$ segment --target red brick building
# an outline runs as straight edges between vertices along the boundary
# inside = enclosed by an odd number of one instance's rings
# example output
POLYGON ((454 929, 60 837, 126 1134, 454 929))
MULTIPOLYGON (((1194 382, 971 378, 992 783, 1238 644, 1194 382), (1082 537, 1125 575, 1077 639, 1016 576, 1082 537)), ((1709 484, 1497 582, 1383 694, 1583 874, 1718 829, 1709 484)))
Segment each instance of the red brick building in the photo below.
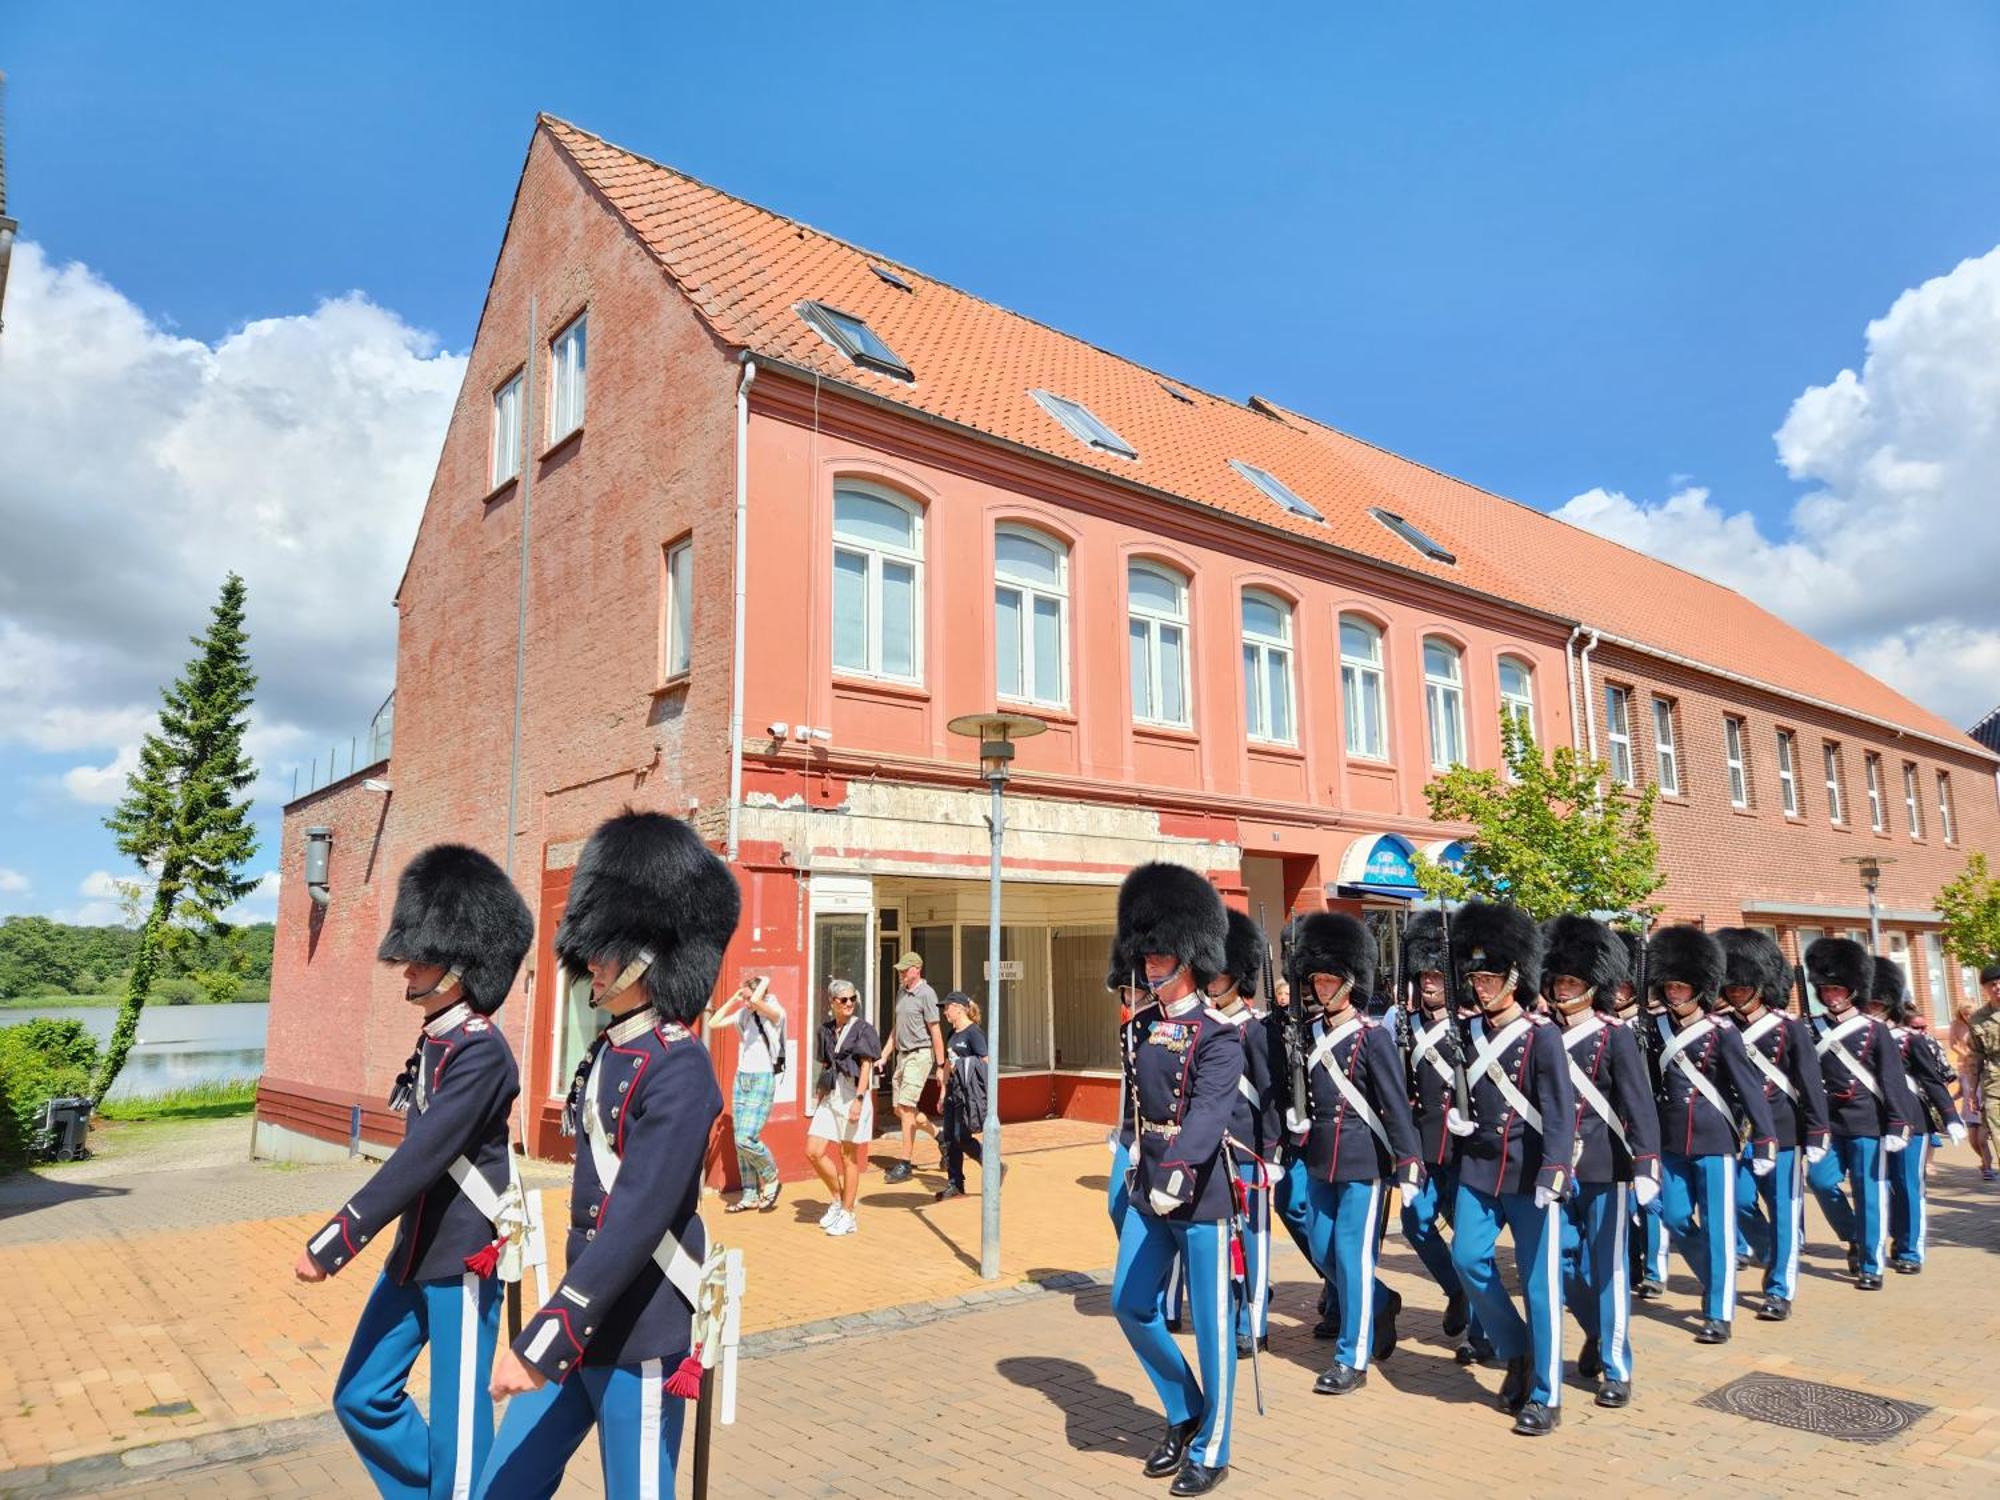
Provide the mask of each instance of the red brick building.
MULTIPOLYGON (((951 718, 1000 706, 1041 716, 1049 731, 1023 744, 1009 796, 1003 959, 1013 961, 999 1037, 1009 1115, 1110 1112, 1114 1026, 1101 982, 1118 878, 1148 857, 1188 862, 1273 924, 1289 911, 1406 895, 1411 851, 1447 852, 1455 832, 1427 821, 1422 788, 1437 767, 1497 763, 1501 710, 1527 714, 1543 743, 1574 743, 1610 761, 1620 779, 1660 781, 1668 917, 1770 926, 1787 940, 1866 925, 1853 855, 1882 854, 1885 941, 1940 1007, 1961 989, 1936 954, 1933 892, 2000 829, 1992 753, 1738 595, 1264 401, 1216 398, 545 118, 537 125, 435 481, 400 589, 394 756, 289 806, 260 1141, 273 1152, 346 1136, 355 1106, 371 1139, 394 1137, 377 1103, 409 1046, 413 1018, 371 952, 402 864, 430 841, 469 840, 507 862, 538 915, 538 943, 502 1019, 524 1063, 523 1135, 538 1154, 558 1152, 558 1102, 592 1022, 549 950, 580 841, 626 803, 689 815, 738 868, 746 904, 724 977, 767 972, 801 1039, 836 973, 884 1003, 895 951, 923 951, 937 988, 984 989, 987 833, 973 745, 948 733, 951 718), (331 834, 325 885, 308 889, 307 829, 331 834)), ((803 1131, 802 1062, 782 1084, 770 1135, 793 1167, 803 1131)))

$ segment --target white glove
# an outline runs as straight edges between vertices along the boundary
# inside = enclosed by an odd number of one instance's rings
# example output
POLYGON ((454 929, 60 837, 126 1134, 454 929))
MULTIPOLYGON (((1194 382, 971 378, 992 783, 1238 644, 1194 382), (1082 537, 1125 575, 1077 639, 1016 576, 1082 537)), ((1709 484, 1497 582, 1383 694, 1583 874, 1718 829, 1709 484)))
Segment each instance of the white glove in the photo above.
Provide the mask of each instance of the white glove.
POLYGON ((1182 1206, 1180 1201, 1156 1188, 1149 1191, 1149 1201, 1155 1214, 1163 1217, 1171 1215, 1182 1206))
POLYGON ((1640 1208, 1645 1208, 1659 1197, 1660 1187, 1657 1181, 1650 1177, 1638 1177, 1633 1184, 1633 1197, 1640 1208))
POLYGON ((1448 1109, 1445 1124, 1449 1133, 1458 1137, 1469 1136, 1475 1132, 1477 1126, 1471 1121, 1466 1119, 1455 1106, 1448 1109))
POLYGON ((1905 1150, 1909 1144, 1909 1139, 1907 1135, 1897 1134, 1883 1137, 1881 1143, 1883 1151, 1893 1154, 1899 1153, 1905 1150))
POLYGON ((1535 1207, 1539 1210, 1544 1210, 1559 1201, 1557 1193, 1552 1189, 1544 1185, 1538 1185, 1534 1191, 1534 1199, 1535 1207))
POLYGON ((1964 1144, 1967 1139, 1967 1129, 1962 1123, 1954 1122, 1947 1126, 1947 1133, 1951 1141, 1955 1144, 1964 1144))
POLYGON ((1829 1149, 1825 1146, 1810 1146, 1806 1148, 1806 1158, 1808 1165, 1816 1165, 1826 1157, 1829 1149))
POLYGON ((1406 1201, 1422 1191, 1425 1179, 1424 1168, 1418 1163, 1411 1163, 1405 1169, 1402 1175, 1400 1185, 1403 1196, 1406 1201))
POLYGON ((1754 1177, 1760 1178, 1770 1175, 1775 1167, 1775 1160, 1768 1157, 1758 1156, 1751 1159, 1750 1167, 1754 1177))

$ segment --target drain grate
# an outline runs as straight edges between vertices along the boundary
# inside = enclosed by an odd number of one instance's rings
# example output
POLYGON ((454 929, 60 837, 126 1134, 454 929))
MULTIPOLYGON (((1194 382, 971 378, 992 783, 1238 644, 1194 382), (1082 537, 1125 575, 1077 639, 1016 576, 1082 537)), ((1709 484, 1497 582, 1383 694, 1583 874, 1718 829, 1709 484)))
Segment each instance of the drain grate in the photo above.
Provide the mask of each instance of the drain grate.
POLYGON ((1893 1440, 1933 1408, 1888 1398, 1863 1391, 1754 1372, 1698 1399, 1699 1406, 1846 1441, 1874 1444, 1893 1440))

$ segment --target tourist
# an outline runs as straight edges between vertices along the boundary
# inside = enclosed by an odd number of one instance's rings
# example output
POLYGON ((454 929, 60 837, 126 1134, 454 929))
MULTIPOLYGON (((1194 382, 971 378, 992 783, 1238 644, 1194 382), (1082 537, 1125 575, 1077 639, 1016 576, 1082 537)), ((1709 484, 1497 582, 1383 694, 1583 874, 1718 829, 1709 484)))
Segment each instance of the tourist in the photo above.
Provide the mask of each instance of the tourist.
POLYGON ((902 954, 895 965, 898 987, 892 1031, 880 1064, 891 1078, 891 1101, 901 1125, 902 1158, 885 1172, 884 1180, 892 1184, 907 1181, 914 1171, 915 1137, 920 1130, 938 1139, 937 1127, 921 1112, 921 1099, 926 1084, 935 1077, 942 1095, 947 1064, 936 991, 923 979, 923 958, 912 950, 902 954))
POLYGON ((872 1090, 881 1046, 874 1028, 857 1015, 858 995, 852 982, 836 978, 828 987, 829 1018, 820 1025, 815 1053, 819 1068, 807 1145, 807 1160, 834 1198, 819 1225, 829 1236, 851 1235, 859 1230, 854 1209, 868 1144, 874 1133, 872 1090))
POLYGON ((735 1024, 739 1038, 736 1074, 732 1095, 731 1114, 742 1193, 725 1212, 770 1211, 777 1203, 781 1189, 776 1158, 759 1137, 772 1109, 777 1078, 785 1072, 785 1011, 769 994, 768 977, 746 975, 740 986, 710 1015, 711 1028, 735 1024))
POLYGON ((988 1043, 980 1026, 980 1007, 962 992, 954 991, 944 1000, 943 1015, 952 1032, 945 1043, 949 1060, 939 1139, 947 1184, 934 1195, 939 1201, 965 1194, 963 1163, 966 1156, 984 1165, 978 1136, 986 1114, 988 1097, 987 1076, 988 1043))

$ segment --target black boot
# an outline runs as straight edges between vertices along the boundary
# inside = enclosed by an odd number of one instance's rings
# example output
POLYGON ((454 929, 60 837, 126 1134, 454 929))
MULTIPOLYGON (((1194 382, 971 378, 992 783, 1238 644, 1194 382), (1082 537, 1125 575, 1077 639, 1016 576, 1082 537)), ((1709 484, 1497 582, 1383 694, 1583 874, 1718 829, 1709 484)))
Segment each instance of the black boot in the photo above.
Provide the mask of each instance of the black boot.
POLYGON ((1731 1325, 1726 1322, 1707 1318, 1699 1324, 1694 1335, 1695 1342, 1706 1345, 1718 1345, 1729 1341, 1731 1334, 1731 1325))
POLYGON ((1855 1283, 1858 1290, 1869 1291, 1881 1290, 1883 1283, 1883 1278, 1878 1274, 1859 1274, 1855 1283))
POLYGON ((1374 1330, 1371 1353, 1376 1362, 1386 1361, 1394 1352, 1398 1341, 1397 1319, 1404 1304, 1399 1292, 1391 1290, 1388 1294, 1386 1316, 1378 1317, 1374 1330))
POLYGON ((1468 1338, 1455 1352, 1456 1363, 1467 1366, 1475 1364, 1489 1365, 1495 1357, 1495 1352, 1490 1340, 1483 1337, 1468 1338))
POLYGON ((1313 1390, 1315 1394, 1342 1395, 1358 1390, 1366 1385, 1367 1375, 1366 1370, 1358 1370, 1344 1363, 1336 1362, 1315 1379, 1313 1390))
POLYGON ((1602 1407, 1618 1409, 1628 1405, 1631 1397, 1631 1389, 1629 1381, 1607 1379, 1601 1383, 1596 1395, 1596 1404, 1602 1407))
POLYGON ((1789 1299, 1769 1294, 1757 1314, 1758 1319, 1764 1321, 1784 1321, 1790 1317, 1791 1305, 1789 1299))
POLYGON ((1144 1465, 1146 1477, 1164 1477, 1181 1467, 1187 1446, 1200 1426, 1198 1421, 1190 1420, 1180 1424, 1169 1424, 1161 1441, 1147 1458, 1144 1465))
POLYGON ((1528 1360, 1526 1356, 1518 1356, 1508 1361, 1507 1372, 1498 1394, 1498 1403, 1502 1409, 1510 1413, 1520 1413, 1526 1401, 1529 1380, 1528 1373, 1528 1360))
POLYGON ((1522 1404, 1512 1430, 1518 1435, 1536 1437, 1550 1435, 1560 1424, 1560 1411, 1540 1401, 1533 1401, 1522 1404))
POLYGON ((1645 1276, 1633 1287, 1633 1296, 1641 1300, 1655 1300, 1663 1296, 1663 1283, 1649 1276, 1645 1276))
POLYGON ((1922 1262, 1906 1259, 1897 1259, 1891 1262, 1897 1274, 1912 1275, 1920 1274, 1922 1270, 1922 1262))
POLYGON ((1236 1356, 1239 1360, 1251 1358, 1255 1350, 1257 1341, 1247 1334, 1238 1334, 1235 1344, 1236 1356))
POLYGON ((1209 1468, 1189 1459, 1181 1468, 1168 1493, 1173 1496, 1190 1496, 1206 1494, 1220 1484, 1227 1474, 1227 1467, 1209 1468))
POLYGON ((1859 1275, 1861 1271, 1861 1252, 1858 1242, 1850 1242, 1846 1248, 1847 1269, 1850 1275, 1859 1275))
POLYGON ((1449 1296, 1443 1317, 1442 1330, 1447 1338, 1456 1338, 1464 1332, 1469 1323, 1468 1304, 1464 1292, 1460 1291, 1449 1296))
POLYGON ((1576 1363, 1577 1375, 1587 1379, 1595 1378, 1603 1372, 1603 1364, 1600 1356, 1598 1340, 1594 1337, 1587 1337, 1580 1348, 1576 1363))

